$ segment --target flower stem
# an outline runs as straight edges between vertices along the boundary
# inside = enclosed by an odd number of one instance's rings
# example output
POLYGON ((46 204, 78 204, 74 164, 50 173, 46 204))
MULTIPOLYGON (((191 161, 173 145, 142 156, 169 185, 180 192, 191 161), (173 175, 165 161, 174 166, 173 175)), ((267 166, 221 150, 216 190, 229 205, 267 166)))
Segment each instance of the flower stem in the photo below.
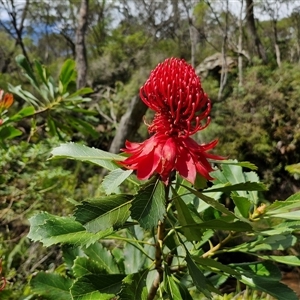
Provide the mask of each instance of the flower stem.
POLYGON ((157 241, 155 247, 156 248, 155 255, 155 268, 157 272, 157 275, 151 286, 147 299, 150 300, 154 299, 156 295, 158 289, 163 280, 163 272, 162 261, 163 263, 162 256, 162 250, 164 235, 165 227, 164 222, 159 221, 157 231, 157 241))
MULTIPOLYGON (((155 268, 157 272, 157 275, 154 280, 152 284, 148 295, 147 300, 153 300, 155 297, 157 293, 158 289, 164 278, 163 277, 164 273, 163 264, 163 243, 165 236, 165 217, 164 220, 158 222, 157 231, 157 240, 155 246, 155 268)), ((170 185, 166 185, 168 186, 165 186, 165 197, 166 201, 165 203, 166 209, 170 203, 169 195, 170 185)), ((169 264, 168 260, 167 263, 169 264)))

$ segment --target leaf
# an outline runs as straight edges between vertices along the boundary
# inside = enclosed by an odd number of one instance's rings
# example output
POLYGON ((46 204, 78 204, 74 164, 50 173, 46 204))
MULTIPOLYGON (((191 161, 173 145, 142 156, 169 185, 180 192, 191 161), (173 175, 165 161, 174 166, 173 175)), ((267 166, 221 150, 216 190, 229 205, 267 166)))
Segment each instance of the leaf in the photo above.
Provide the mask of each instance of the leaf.
POLYGON ((91 274, 108 274, 108 272, 98 264, 98 262, 91 259, 87 257, 77 257, 74 262, 73 269, 72 267, 75 276, 79 278, 80 277, 91 274))
POLYGON ((99 149, 92 148, 82 145, 71 143, 65 143, 55 148, 51 151, 52 159, 63 158, 74 159, 80 161, 84 161, 92 163, 100 166, 109 170, 113 170, 119 168, 115 162, 116 161, 121 161, 125 159, 125 157, 107 152, 99 149))
POLYGON ((39 76, 39 77, 46 86, 47 84, 47 75, 46 68, 42 65, 41 65, 39 61, 35 60, 34 62, 35 68, 39 76))
POLYGON ((187 300, 193 300, 193 299, 187 288, 184 284, 182 284, 179 282, 178 284, 180 291, 182 299, 187 300))
POLYGON ((16 122, 26 117, 33 115, 35 112, 35 110, 33 106, 29 106, 22 108, 20 111, 11 117, 10 117, 9 121, 14 121, 16 122))
POLYGON ((49 273, 39 272, 31 281, 32 291, 36 294, 43 296, 43 299, 52 300, 65 300, 72 299, 69 291, 72 285, 73 281, 69 278, 64 277, 58 274, 53 273, 49 273))
MULTIPOLYGON (((216 178, 215 184, 219 184, 217 183, 222 183, 226 185, 229 183, 230 185, 234 185, 242 183, 246 183, 246 179, 241 166, 237 165, 222 165, 222 171, 220 170, 215 171, 211 173, 212 177, 216 178)), ((246 191, 242 190, 238 190, 234 192, 240 196, 247 197, 248 199, 248 193, 246 191)))
POLYGON ((125 300, 130 300, 134 299, 141 300, 146 300, 147 298, 147 292, 146 281, 149 271, 150 270, 146 269, 136 273, 130 274, 126 276, 123 280, 122 287, 121 291, 119 295, 120 299, 125 300))
POLYGON ((133 170, 127 170, 117 169, 112 171, 106 176, 105 177, 102 182, 102 186, 106 194, 109 195, 115 191, 128 177, 132 174, 133 170))
POLYGON ((290 220, 300 220, 300 194, 299 192, 295 194, 294 194, 284 201, 276 201, 271 204, 271 205, 267 206, 265 210, 265 214, 266 216, 270 216, 276 218, 282 218, 290 220))
POLYGON ((95 91, 91 88, 89 87, 86 87, 82 88, 78 90, 72 94, 65 98, 67 99, 82 95, 89 94, 93 93, 95 91))
POLYGON ((75 70, 75 61, 71 59, 67 59, 64 63, 61 69, 59 79, 61 82, 63 86, 63 92, 61 93, 65 93, 70 82, 75 80, 76 71, 75 70))
POLYGON ((290 220, 300 220, 300 211, 294 211, 285 213, 272 214, 272 217, 280 218, 290 220))
POLYGON ((175 206, 177 211, 178 219, 180 223, 182 226, 185 237, 190 241, 197 241, 201 240, 202 236, 202 231, 196 228, 190 227, 186 228, 185 225, 195 225, 196 223, 193 218, 190 211, 189 211, 188 207, 182 199, 176 195, 175 191, 174 189, 173 193, 175 197, 174 200, 175 206))
POLYGON ((38 87, 38 83, 34 75, 31 67, 25 56, 21 54, 18 54, 15 59, 17 64, 24 69, 31 82, 33 82, 36 87, 38 87))
POLYGON ((291 255, 284 256, 266 255, 256 255, 265 260, 270 260, 287 265, 296 266, 300 266, 300 257, 295 256, 291 255))
POLYGON ((142 228, 147 229, 151 229, 157 225, 159 220, 163 220, 165 212, 165 200, 166 202, 165 188, 164 184, 158 179, 154 180, 156 181, 151 181, 142 186, 138 193, 134 197, 132 204, 131 211, 131 215, 133 219, 137 220, 140 224, 142 228))
POLYGON ((89 232, 93 232, 95 233, 101 230, 104 230, 111 227, 119 227, 123 225, 130 216, 130 208, 132 205, 132 197, 134 196, 123 194, 119 194, 117 195, 111 195, 100 198, 90 199, 82 202, 82 204, 77 206, 74 215, 77 221, 84 225, 84 226, 89 232))
POLYGON ((45 212, 42 212, 30 218, 29 221, 31 225, 28 237, 34 241, 39 241, 43 243, 46 247, 57 243, 79 245, 90 245, 102 238, 112 233, 113 230, 111 228, 100 232, 96 234, 94 233, 87 232, 83 226, 72 218, 68 217, 61 217, 52 215, 45 212))
POLYGON ((211 271, 218 273, 222 271, 222 273, 224 272, 225 274, 234 276, 238 275, 238 272, 233 269, 229 266, 223 264, 213 259, 209 258, 204 258, 197 256, 192 256, 193 259, 196 263, 206 267, 209 267, 211 271))
POLYGON ((250 199, 241 196, 233 195, 231 197, 233 201, 236 206, 236 207, 242 216, 243 217, 247 219, 249 218, 249 215, 251 211, 252 203, 248 200, 250 199))
POLYGON ((187 251, 185 259, 186 260, 190 276, 191 276, 194 284, 197 289, 210 299, 212 298, 211 296, 211 292, 213 292, 219 294, 221 293, 205 278, 205 277, 201 271, 195 263, 189 253, 187 251))
MULTIPOLYGON (((124 264, 124 269, 126 274, 135 273, 144 268, 146 264, 147 258, 147 254, 153 256, 148 252, 150 251, 146 252, 146 250, 143 246, 138 243, 138 238, 134 235, 135 236, 130 235, 130 228, 127 232, 127 236, 130 240, 126 243, 123 250, 124 264)), ((148 246, 152 248, 151 249, 151 250, 155 248, 152 246, 148 246)), ((138 226, 133 226, 136 227, 138 226)))
POLYGON ((297 300, 298 296, 290 289, 279 281, 281 278, 281 273, 279 269, 273 264, 267 261, 268 262, 262 262, 246 264, 240 264, 232 266, 234 269, 240 273, 240 275, 238 279, 247 285, 255 289, 263 291, 279 300, 297 300))
POLYGON ((168 295, 170 300, 182 300, 180 290, 175 281, 168 268, 165 268, 164 284, 166 291, 167 289, 168 295))
POLYGON ((65 116, 67 122, 74 128, 86 135, 89 135, 94 138, 99 138, 99 134, 95 129, 90 123, 79 118, 78 117, 77 115, 76 117, 70 116, 65 116))
POLYGON ((110 250, 109 250, 105 247, 99 242, 94 244, 93 244, 88 247, 84 249, 84 253, 89 257, 89 259, 93 260, 103 269, 105 269, 108 274, 119 273, 119 269, 115 260, 114 256, 112 255, 110 250))
POLYGON ((71 288, 71 294, 73 300, 109 300, 113 298, 116 294, 120 292, 122 281, 126 275, 120 274, 91 274, 81 277, 76 280, 71 288))
POLYGON ((222 187, 217 188, 213 188, 213 187, 208 190, 204 190, 203 193, 208 192, 221 192, 226 193, 234 191, 265 191, 267 190, 266 186, 262 183, 258 182, 248 182, 250 181, 236 184, 225 183, 227 184, 222 187))
POLYGON ((258 168, 257 166, 252 163, 247 161, 239 162, 236 160, 221 160, 223 161, 210 160, 211 162, 216 163, 222 165, 233 165, 247 168, 253 170, 257 170, 258 168))
POLYGON ((15 137, 19 136, 23 134, 22 131, 21 131, 17 129, 12 126, 6 126, 2 128, 0 128, 0 140, 11 139, 15 137))
POLYGON ((186 186, 184 187, 193 194, 198 197, 204 201, 212 207, 226 215, 230 216, 235 219, 235 215, 230 211, 222 204, 218 202, 212 198, 207 196, 200 192, 186 186))
POLYGON ((235 250, 242 251, 247 253, 251 253, 264 250, 284 250, 291 247, 292 246, 297 242, 297 238, 294 236, 290 234, 285 235, 281 234, 276 234, 278 235, 274 235, 262 238, 261 236, 260 239, 253 242, 249 242, 239 245, 234 248, 230 250, 237 251, 235 250))
POLYGON ((298 164, 287 165, 285 168, 285 170, 289 172, 290 174, 295 175, 295 174, 300 175, 300 163, 296 163, 298 164))
POLYGON ((187 228, 191 228, 201 230, 205 229, 209 229, 229 231, 244 232, 248 231, 252 231, 252 228, 250 224, 241 221, 229 222, 224 221, 219 219, 213 219, 215 220, 210 220, 202 223, 190 224, 188 224, 181 227, 187 228))
POLYGON ((40 107, 41 103, 37 98, 30 93, 26 91, 22 90, 22 88, 20 85, 15 87, 8 83, 8 87, 9 91, 10 91, 26 101, 27 102, 28 102, 32 105, 36 107, 40 107))

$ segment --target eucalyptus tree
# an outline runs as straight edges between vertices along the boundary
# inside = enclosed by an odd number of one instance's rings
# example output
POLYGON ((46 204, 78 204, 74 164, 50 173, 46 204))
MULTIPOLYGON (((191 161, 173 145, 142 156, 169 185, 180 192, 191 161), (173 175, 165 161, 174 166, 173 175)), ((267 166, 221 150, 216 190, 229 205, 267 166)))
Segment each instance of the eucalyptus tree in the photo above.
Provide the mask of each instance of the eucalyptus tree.
POLYGON ((254 48, 256 53, 259 57, 265 63, 267 63, 267 57, 265 49, 258 34, 255 21, 254 8, 254 1, 252 0, 246 0, 246 8, 245 6, 246 12, 246 19, 247 27, 249 32, 248 39, 253 43, 255 47, 254 48))

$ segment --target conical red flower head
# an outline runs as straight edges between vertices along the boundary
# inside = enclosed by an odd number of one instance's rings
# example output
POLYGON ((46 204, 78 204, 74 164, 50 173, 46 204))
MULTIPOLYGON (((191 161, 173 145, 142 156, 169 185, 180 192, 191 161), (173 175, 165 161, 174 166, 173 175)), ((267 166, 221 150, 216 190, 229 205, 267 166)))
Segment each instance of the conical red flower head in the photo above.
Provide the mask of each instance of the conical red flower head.
POLYGON ((211 108, 210 100, 203 91, 199 77, 195 73, 194 69, 182 59, 171 58, 158 65, 151 73, 149 78, 140 90, 140 94, 141 98, 148 107, 155 111, 153 123, 147 126, 150 133, 154 133, 154 135, 142 143, 136 143, 126 142, 126 149, 121 149, 125 152, 132 155, 121 163, 121 165, 137 171, 137 177, 142 180, 150 178, 154 174, 159 174, 163 183, 168 184, 170 175, 172 171, 177 170, 181 176, 194 184, 197 173, 208 179, 212 179, 209 173, 213 170, 207 159, 209 158, 219 160, 224 158, 205 152, 215 147, 217 141, 201 145, 197 144, 190 136, 208 126, 210 119, 208 115, 211 108), (204 125, 200 124, 202 120, 206 120, 204 125))
POLYGON ((171 58, 158 65, 151 73, 149 78, 140 90, 140 97, 147 106, 156 112, 153 122, 148 128, 150 133, 155 132, 163 132, 168 135, 173 136, 189 136, 207 127, 210 121, 209 113, 211 108, 211 104, 209 99, 203 91, 200 80, 192 66, 188 64, 183 60, 175 58, 171 58), (207 120, 204 125, 200 124, 203 119, 207 120))

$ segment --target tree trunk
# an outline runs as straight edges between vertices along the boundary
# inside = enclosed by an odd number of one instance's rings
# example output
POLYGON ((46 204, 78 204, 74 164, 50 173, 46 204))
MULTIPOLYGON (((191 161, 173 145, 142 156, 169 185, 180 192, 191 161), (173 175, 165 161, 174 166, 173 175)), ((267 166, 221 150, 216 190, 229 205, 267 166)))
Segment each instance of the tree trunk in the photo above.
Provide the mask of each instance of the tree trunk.
POLYGON ((228 1, 230 0, 226 0, 226 8, 225 25, 225 29, 223 30, 223 34, 222 51, 221 49, 222 57, 222 65, 220 81, 220 86, 218 94, 218 100, 221 100, 223 91, 226 85, 228 76, 228 71, 227 58, 226 60, 227 55, 226 50, 227 46, 228 34, 228 16, 229 12, 228 1))
POLYGON ((126 112, 121 119, 115 136, 109 149, 109 152, 114 153, 119 153, 121 148, 125 146, 125 142, 127 139, 131 140, 136 133, 142 121, 144 115, 147 109, 147 107, 144 102, 140 100, 139 95, 132 98, 131 103, 126 112))
POLYGON ((241 8, 239 18, 239 28, 238 47, 238 72, 239 82, 239 86, 242 87, 243 83, 243 58, 242 54, 243 46, 243 19, 242 15, 243 11, 243 4, 244 4, 243 0, 241 0, 241 8))
POLYGON ((261 42, 256 29, 254 15, 254 5, 253 0, 246 0, 246 17, 247 25, 249 32, 249 36, 251 36, 254 40, 254 42, 257 54, 259 57, 263 62, 265 65, 267 62, 267 58, 265 50, 261 42))
POLYGON ((274 43, 276 59, 278 67, 280 68, 281 66, 281 55, 279 46, 278 42, 277 25, 277 20, 274 19, 273 22, 274 39, 274 43))
POLYGON ((87 29, 88 21, 88 8, 89 0, 82 0, 81 3, 78 19, 78 26, 76 32, 76 55, 77 77, 77 89, 79 89, 85 87, 86 83, 87 69, 87 60, 85 40, 85 34, 87 29))

